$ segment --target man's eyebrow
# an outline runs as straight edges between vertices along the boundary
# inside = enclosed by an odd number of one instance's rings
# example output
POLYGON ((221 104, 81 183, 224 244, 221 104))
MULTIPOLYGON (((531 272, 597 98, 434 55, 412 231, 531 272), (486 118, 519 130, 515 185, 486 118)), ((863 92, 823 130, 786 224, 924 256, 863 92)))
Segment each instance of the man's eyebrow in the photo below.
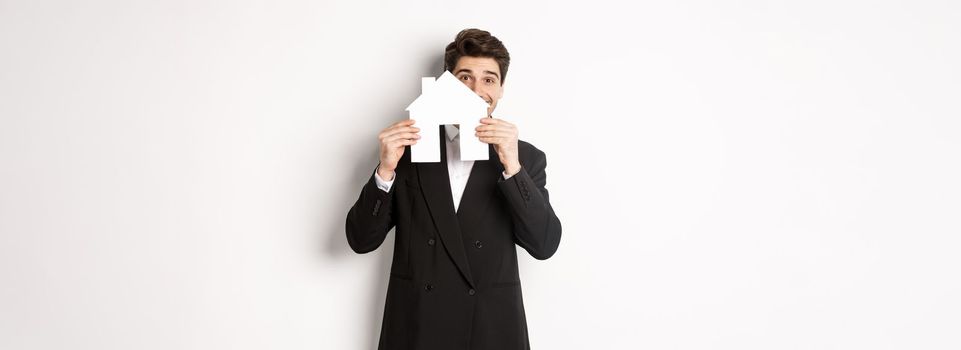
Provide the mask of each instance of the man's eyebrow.
POLYGON ((484 73, 487 73, 493 75, 499 79, 500 77, 498 76, 500 75, 495 72, 487 70, 485 70, 484 73))
POLYGON ((463 68, 461 69, 456 71, 454 75, 459 74, 463 72, 472 73, 469 69, 463 68))

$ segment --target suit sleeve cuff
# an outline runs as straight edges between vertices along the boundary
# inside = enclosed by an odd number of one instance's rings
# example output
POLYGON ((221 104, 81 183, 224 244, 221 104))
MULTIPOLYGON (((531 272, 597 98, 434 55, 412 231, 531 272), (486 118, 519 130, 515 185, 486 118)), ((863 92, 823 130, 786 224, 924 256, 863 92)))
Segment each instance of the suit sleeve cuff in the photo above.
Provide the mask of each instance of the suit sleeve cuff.
POLYGON ((389 193, 393 183, 396 178, 396 174, 392 173, 393 175, 390 181, 383 180, 378 174, 379 167, 374 171, 374 177, 377 188, 381 190, 386 193, 389 193))

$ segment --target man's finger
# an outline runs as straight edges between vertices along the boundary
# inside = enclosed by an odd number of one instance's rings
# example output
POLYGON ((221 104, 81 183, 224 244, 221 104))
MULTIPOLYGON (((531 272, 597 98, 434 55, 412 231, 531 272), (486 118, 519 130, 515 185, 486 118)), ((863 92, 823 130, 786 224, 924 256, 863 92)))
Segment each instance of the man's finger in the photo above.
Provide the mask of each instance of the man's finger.
POLYGON ((484 124, 476 127, 475 129, 517 129, 514 126, 506 123, 500 123, 498 124, 484 124))
POLYGON ((392 141, 404 139, 404 140, 409 139, 419 139, 420 137, 421 136, 415 133, 399 133, 390 136, 384 141, 388 142, 392 142, 392 141))
POLYGON ((480 131, 503 130, 508 130, 512 129, 508 127, 503 125, 482 125, 475 128, 475 130, 480 131))
POLYGON ((397 126, 387 130, 391 132, 405 131, 406 132, 416 132, 420 130, 420 128, 412 126, 397 126))
POLYGON ((391 149, 403 148, 405 146, 412 145, 417 143, 417 139, 399 139, 388 143, 388 148, 391 149))
POLYGON ((420 129, 416 127, 398 127, 398 128, 386 131, 382 133, 379 137, 381 139, 388 139, 393 136, 399 133, 416 133, 420 131, 420 129))
POLYGON ((491 117, 492 118, 484 118, 480 119, 481 124, 492 125, 502 125, 513 126, 513 124, 505 120, 491 117))
POLYGON ((492 137, 490 136, 503 137, 508 138, 517 135, 511 131, 501 130, 489 130, 487 131, 480 131, 474 134, 479 137, 485 136, 483 137, 492 137))
POLYGON ((399 122, 393 124, 382 130, 381 134, 383 135, 384 134, 390 132, 390 131, 398 128, 409 127, 413 125, 415 121, 413 120, 407 119, 409 120, 403 120, 399 122))
POLYGON ((490 144, 499 144, 505 141, 505 139, 501 137, 481 137, 478 139, 482 142, 490 144))
POLYGON ((415 120, 411 119, 407 119, 396 123, 392 126, 402 126, 400 125, 406 126, 413 125, 415 122, 415 120))

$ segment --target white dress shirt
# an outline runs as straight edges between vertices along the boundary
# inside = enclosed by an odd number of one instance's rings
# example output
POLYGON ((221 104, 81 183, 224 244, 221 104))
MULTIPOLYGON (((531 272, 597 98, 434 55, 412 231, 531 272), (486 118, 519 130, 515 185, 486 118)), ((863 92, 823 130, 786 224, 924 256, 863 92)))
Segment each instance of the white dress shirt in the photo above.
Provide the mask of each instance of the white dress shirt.
MULTIPOLYGON (((446 134, 446 143, 447 165, 454 210, 457 211, 472 169, 474 160, 464 161, 460 159, 459 129, 453 125, 444 125, 446 134)), ((377 187, 385 192, 389 192, 395 179, 393 176, 389 182, 384 180, 375 172, 374 176, 377 187)), ((501 174, 506 179, 511 178, 505 172, 501 174)))

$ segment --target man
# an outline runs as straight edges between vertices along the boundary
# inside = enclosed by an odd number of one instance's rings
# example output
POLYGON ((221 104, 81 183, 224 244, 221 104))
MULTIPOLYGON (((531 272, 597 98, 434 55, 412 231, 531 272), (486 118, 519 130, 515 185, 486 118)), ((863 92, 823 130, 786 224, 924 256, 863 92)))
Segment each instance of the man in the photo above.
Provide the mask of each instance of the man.
POLYGON ((490 116, 503 93, 503 85, 509 65, 509 55, 501 41, 482 30, 468 29, 460 32, 445 50, 445 68, 489 103, 488 115, 475 130, 463 130, 447 124, 436 130, 419 130, 411 119, 395 123, 380 133, 380 163, 361 191, 360 196, 347 215, 346 230, 348 243, 356 253, 367 253, 379 247, 390 229, 396 226, 396 235, 379 348, 385 350, 530 349, 522 297, 515 243, 536 259, 547 259, 555 253, 560 241, 561 225, 549 202, 546 188, 546 155, 530 144, 519 140, 517 128, 509 122, 490 116), (417 143, 420 132, 439 132, 443 141, 440 163, 411 163, 409 146, 417 143), (459 138, 466 134, 489 144, 489 161, 461 161, 459 155, 459 138))

